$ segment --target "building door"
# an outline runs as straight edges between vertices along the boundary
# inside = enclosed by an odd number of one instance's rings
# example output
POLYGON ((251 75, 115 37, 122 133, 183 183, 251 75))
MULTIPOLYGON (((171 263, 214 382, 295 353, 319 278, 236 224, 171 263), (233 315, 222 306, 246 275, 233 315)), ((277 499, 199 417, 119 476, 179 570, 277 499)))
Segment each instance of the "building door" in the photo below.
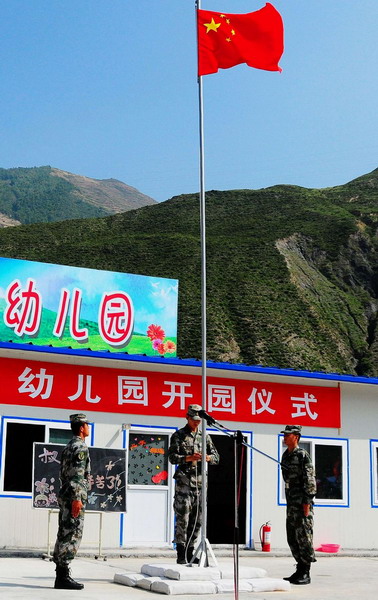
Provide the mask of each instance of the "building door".
POLYGON ((139 545, 148 546, 171 546, 173 537, 172 490, 172 468, 168 460, 168 452, 170 436, 174 429, 153 427, 134 427, 128 431, 125 445, 127 449, 128 465, 128 476, 126 513, 122 521, 122 545, 127 547, 139 545))
MULTIPOLYGON (((234 543, 235 523, 235 462, 234 439, 224 434, 210 434, 220 456, 219 466, 209 466, 208 473, 207 535, 210 544, 230 544, 234 543)), ((239 543, 249 547, 251 543, 251 530, 250 526, 251 504, 248 500, 252 498, 250 487, 251 487, 250 475, 251 469, 251 450, 247 447, 237 445, 239 470, 238 479, 241 483, 238 512, 239 524, 239 543)), ((250 443, 251 434, 244 434, 247 438, 247 443, 250 443)))

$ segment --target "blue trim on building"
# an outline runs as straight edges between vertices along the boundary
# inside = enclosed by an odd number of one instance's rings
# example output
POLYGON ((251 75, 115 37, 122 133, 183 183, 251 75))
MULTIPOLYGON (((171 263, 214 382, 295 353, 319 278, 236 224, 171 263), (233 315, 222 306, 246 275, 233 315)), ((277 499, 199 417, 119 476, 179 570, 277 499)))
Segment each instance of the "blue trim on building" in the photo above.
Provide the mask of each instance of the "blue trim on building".
POLYGON ((0 482, 1 480, 2 474, 2 470, 1 470, 3 462, 2 458, 2 451, 3 445, 2 447, 3 437, 4 420, 4 416, 1 417, 0 437, 0 482))
POLYGON ((347 506, 349 509, 350 505, 350 449, 349 438, 343 438, 346 439, 347 449, 347 478, 348 476, 347 483, 347 506))
POLYGON ((91 440, 90 445, 93 446, 94 446, 94 437, 95 423, 93 422, 89 422, 89 423, 91 426, 91 440))
POLYGON ((370 479, 371 501, 371 508, 378 508, 378 504, 375 502, 375 498, 374 487, 376 485, 377 475, 374 478, 374 462, 375 464, 373 453, 374 451, 377 447, 378 443, 378 439, 371 439, 369 440, 370 446, 370 479))
POLYGON ((12 419, 26 421, 37 421, 47 423, 47 422, 52 423, 64 423, 69 424, 69 420, 59 419, 54 419, 35 417, 26 417, 9 415, 5 415, 1 418, 6 419, 12 419))
MULTIPOLYGON (((74 349, 67 347, 62 348, 49 346, 37 346, 30 342, 25 344, 12 342, 0 342, 0 348, 29 351, 70 356, 78 356, 98 358, 104 359, 130 361, 143 363, 172 365, 186 367, 201 367, 202 363, 201 360, 193 359, 184 359, 158 356, 154 357, 142 355, 133 355, 126 353, 105 351, 93 351, 89 349, 74 349)), ((222 363, 207 361, 207 368, 217 369, 225 371, 233 371, 246 372, 267 375, 287 376, 300 378, 300 377, 325 380, 339 382, 362 383, 373 385, 378 385, 378 378, 334 373, 314 372, 303 370, 296 370, 288 368, 266 367, 259 365, 250 365, 226 363, 222 363)))
POLYGON ((278 448, 277 451, 277 457, 278 461, 277 468, 277 505, 280 506, 285 506, 286 508, 286 503, 281 502, 280 484, 281 482, 281 468, 280 464, 282 453, 282 448, 281 441, 283 437, 280 433, 277 437, 278 448))
POLYGON ((32 495, 20 495, 4 494, 0 494, 0 498, 12 498, 23 499, 27 499, 31 500, 32 499, 32 495))
POLYGON ((124 520, 124 513, 121 513, 120 516, 120 532, 119 545, 122 549, 123 545, 123 538, 124 520))

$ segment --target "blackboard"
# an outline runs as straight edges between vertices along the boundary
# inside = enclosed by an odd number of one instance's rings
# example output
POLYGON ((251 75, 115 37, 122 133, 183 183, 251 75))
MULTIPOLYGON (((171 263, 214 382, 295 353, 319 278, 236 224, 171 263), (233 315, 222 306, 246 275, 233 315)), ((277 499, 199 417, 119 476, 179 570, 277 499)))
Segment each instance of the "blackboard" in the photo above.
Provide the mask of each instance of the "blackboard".
MULTIPOLYGON (((105 512, 126 512, 126 451, 118 449, 89 447, 91 466, 91 473, 88 479, 89 486, 86 510, 105 512)), ((60 484, 59 475, 61 459, 61 454, 65 446, 61 444, 39 443, 34 443, 33 456, 33 492, 32 499, 33 507, 37 509, 59 509, 58 500, 58 495, 60 484)))

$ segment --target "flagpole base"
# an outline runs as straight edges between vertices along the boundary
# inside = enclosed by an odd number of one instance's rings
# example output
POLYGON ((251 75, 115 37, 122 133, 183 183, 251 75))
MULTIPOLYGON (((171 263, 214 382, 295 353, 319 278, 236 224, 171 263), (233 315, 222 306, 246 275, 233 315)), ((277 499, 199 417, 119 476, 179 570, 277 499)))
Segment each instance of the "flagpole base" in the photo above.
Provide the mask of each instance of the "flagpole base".
POLYGON ((195 559, 200 558, 197 566, 202 567, 206 567, 213 566, 218 567, 218 563, 212 548, 208 539, 204 537, 196 549, 190 563, 193 567, 195 559), (209 557, 212 561, 212 564, 210 566, 210 562, 209 557))

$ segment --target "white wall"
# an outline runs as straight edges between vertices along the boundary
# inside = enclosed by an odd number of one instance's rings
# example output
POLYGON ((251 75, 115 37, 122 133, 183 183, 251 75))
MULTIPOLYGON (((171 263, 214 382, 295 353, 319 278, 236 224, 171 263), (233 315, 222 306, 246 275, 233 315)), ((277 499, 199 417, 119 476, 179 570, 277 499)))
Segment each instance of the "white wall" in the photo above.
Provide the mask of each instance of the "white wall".
MULTIPOLYGON (((376 549, 378 545, 377 535, 378 525, 378 508, 371 507, 371 484, 370 439, 378 439, 378 389, 376 385, 345 383, 341 383, 342 409, 342 426, 340 430, 334 429, 303 428, 303 436, 345 438, 349 439, 349 507, 333 507, 315 506, 314 545, 316 549, 322 543, 336 543, 347 549, 376 549)), ((277 504, 277 468, 263 457, 255 453, 254 458, 253 493, 253 523, 254 539, 258 540, 259 526, 268 520, 272 522, 272 549, 287 548, 285 530, 285 516, 286 508, 277 504)), ((254 428, 254 446, 277 458, 278 451, 277 429, 261 425, 254 428)))
MULTIPOLYGON (((378 438, 378 416, 377 385, 342 383, 342 429, 303 428, 303 436, 347 438, 349 442, 349 507, 315 507, 315 548, 322 543, 337 543, 348 549, 359 548, 370 549, 377 548, 378 508, 371 508, 371 473, 369 440, 378 438)), ((253 451, 252 484, 252 515, 253 537, 258 542, 259 527, 268 520, 272 523, 272 549, 287 548, 285 529, 285 506, 279 506, 277 498, 278 472, 276 463, 253 451)), ((7 547, 43 549, 47 547, 47 512, 33 509, 30 499, 0 497, 1 545, 7 547)), ((122 422, 175 427, 184 425, 176 419, 145 416, 115 415, 88 411, 88 418, 95 423, 94 446, 122 448, 123 439, 122 422)), ((253 446, 278 459, 278 435, 283 426, 224 422, 231 429, 249 430, 253 432, 253 446)), ((18 406, 0 405, 0 414, 8 416, 68 420, 67 411, 18 406)), ((103 514, 103 548, 118 548, 120 539, 120 514, 103 514)), ((98 515, 87 514, 82 548, 98 546, 98 515)), ((54 542, 56 531, 56 515, 52 517, 51 537, 54 542)), ((287 382, 289 377, 281 378, 275 376, 275 381, 287 382)), ((138 515, 128 514, 126 519, 139 519, 138 515)), ((296 378, 294 383, 303 383, 296 378)), ((313 378, 311 384, 318 384, 313 378)))

